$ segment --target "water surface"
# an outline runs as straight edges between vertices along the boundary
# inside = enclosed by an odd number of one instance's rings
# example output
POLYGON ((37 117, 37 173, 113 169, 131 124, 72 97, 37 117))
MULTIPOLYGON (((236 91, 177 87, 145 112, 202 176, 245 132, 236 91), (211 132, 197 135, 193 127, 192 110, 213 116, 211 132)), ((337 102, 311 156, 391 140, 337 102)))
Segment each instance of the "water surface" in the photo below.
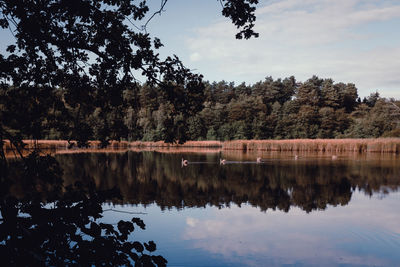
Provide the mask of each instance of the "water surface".
MULTIPOLYGON (((342 154, 306 153, 300 154, 268 152, 246 153, 239 151, 200 150, 196 151, 174 149, 158 151, 92 151, 85 153, 58 153, 56 157, 63 170, 65 196, 57 202, 47 184, 34 179, 16 179, 10 185, 8 193, 22 201, 12 202, 10 211, 18 208, 31 214, 31 219, 22 214, 16 227, 11 224, 2 224, 19 245, 12 246, 13 239, 4 236, 9 244, 5 249, 16 247, 30 255, 35 252, 50 258, 55 247, 62 263, 64 256, 76 261, 73 247, 64 246, 71 241, 65 231, 72 235, 81 231, 97 231, 87 219, 96 220, 103 206, 101 222, 119 228, 119 221, 139 217, 147 224, 145 231, 136 226, 129 240, 144 242, 152 240, 158 245, 153 255, 160 255, 167 259, 169 266, 399 266, 400 262, 400 176, 400 157, 394 154, 342 154), (84 185, 85 190, 91 190, 91 182, 99 191, 92 191, 90 201, 83 195, 70 195, 81 200, 75 203, 68 199, 68 185, 84 185), (96 196, 97 192, 105 192, 113 188, 119 189, 122 197, 105 201, 96 196), (27 243, 36 241, 46 252, 27 243), (46 238, 30 238, 36 232, 46 238), (182 158, 188 161, 187 166, 182 166, 182 158), (255 162, 258 157, 262 157, 262 163, 255 162), (31 203, 32 197, 40 201, 31 203), (225 164, 220 164, 220 159, 225 159, 225 164)), ((96 236, 90 244, 95 248, 101 244, 96 236)), ((85 240, 78 241, 79 246, 85 246, 85 240)), ((100 255, 96 251, 95 260, 100 255)))
POLYGON ((253 154, 238 152, 225 153, 210 151, 203 153, 173 153, 124 151, 120 153, 87 153, 56 155, 65 171, 64 176, 67 184, 77 180, 94 179, 97 187, 103 190, 117 186, 121 191, 124 200, 104 204, 104 222, 115 223, 121 219, 128 219, 133 216, 130 212, 142 218, 146 224, 146 230, 136 231, 133 238, 142 241, 154 240, 157 245, 157 252, 167 259, 170 266, 355 266, 396 266, 400 264, 400 196, 398 190, 400 183, 400 161, 397 155, 371 154, 343 154, 334 159, 328 154, 301 154, 296 158, 291 153, 275 153, 253 154), (190 162, 186 167, 181 165, 182 157, 190 162), (226 165, 219 165, 220 157, 227 160, 226 165), (256 164, 256 157, 262 157, 263 163, 256 164))

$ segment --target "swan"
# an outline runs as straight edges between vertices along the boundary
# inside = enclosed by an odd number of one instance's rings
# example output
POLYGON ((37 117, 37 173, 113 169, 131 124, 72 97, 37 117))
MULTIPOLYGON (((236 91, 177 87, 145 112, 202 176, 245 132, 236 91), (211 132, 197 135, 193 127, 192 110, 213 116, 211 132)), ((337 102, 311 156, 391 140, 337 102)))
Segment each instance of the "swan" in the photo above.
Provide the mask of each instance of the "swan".
POLYGON ((224 165, 226 162, 226 160, 224 159, 220 159, 220 165, 224 165))
POLYGON ((258 163, 262 163, 261 157, 257 157, 256 163, 257 162, 258 163))
POLYGON ((181 162, 182 166, 187 166, 188 164, 188 160, 184 160, 183 157, 181 162))

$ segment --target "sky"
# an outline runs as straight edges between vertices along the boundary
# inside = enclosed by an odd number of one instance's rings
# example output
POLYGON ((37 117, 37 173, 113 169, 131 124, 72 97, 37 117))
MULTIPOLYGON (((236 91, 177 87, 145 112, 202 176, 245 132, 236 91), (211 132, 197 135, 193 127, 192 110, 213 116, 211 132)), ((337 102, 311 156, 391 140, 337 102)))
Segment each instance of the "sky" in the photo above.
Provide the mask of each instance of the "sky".
MULTIPOLYGON (((295 76, 298 81, 305 81, 315 75, 321 78, 332 78, 335 82, 354 83, 357 87, 360 96, 367 96, 371 93, 377 91, 384 97, 400 98, 400 14, 400 0, 261 0, 256 11, 257 18, 255 29, 260 34, 259 38, 248 40, 236 40, 234 35, 237 31, 230 21, 221 15, 221 7, 218 1, 210 0, 170 0, 161 16, 156 16, 147 29, 150 33, 161 38, 165 46, 161 51, 161 55, 177 54, 190 69, 204 75, 205 79, 211 81, 219 81, 224 80, 230 82, 252 84, 271 76, 275 79, 295 76)), ((152 1, 158 5, 160 1, 152 1)))
MULTIPOLYGON (((305 81, 315 75, 321 78, 332 78, 335 82, 354 83, 358 89, 359 96, 363 97, 377 91, 384 97, 394 97, 400 100, 400 4, 400 0, 260 0, 256 12, 257 17, 255 29, 261 37, 248 40, 236 40, 235 35, 237 31, 228 18, 222 17, 220 3, 216 0, 169 0, 161 16, 155 16, 146 29, 153 36, 159 37, 165 46, 159 51, 162 57, 175 54, 181 58, 185 65, 197 73, 203 74, 205 79, 211 82, 224 80, 229 82, 253 84, 271 75, 274 79, 295 76, 298 81, 305 81)), ((0 34, 0 50, 11 39, 9 32, 2 30, 0 34)), ((160 4, 160 0, 150 0, 151 10, 155 10, 160 4)))

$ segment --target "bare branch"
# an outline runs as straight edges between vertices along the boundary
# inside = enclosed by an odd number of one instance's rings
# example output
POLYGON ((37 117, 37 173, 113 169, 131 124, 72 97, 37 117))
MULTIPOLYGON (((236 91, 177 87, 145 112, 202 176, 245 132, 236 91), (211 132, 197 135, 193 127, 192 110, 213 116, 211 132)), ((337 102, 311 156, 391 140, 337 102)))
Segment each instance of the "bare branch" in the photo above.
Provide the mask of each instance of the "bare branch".
POLYGON ((148 23, 152 20, 154 16, 158 14, 161 15, 162 12, 165 11, 164 8, 166 4, 169 1, 167 0, 161 0, 161 5, 160 9, 152 14, 152 15, 146 22, 142 27, 142 30, 146 32, 147 34, 147 30, 146 30, 148 23))
POLYGON ((128 21, 128 23, 129 21, 131 25, 132 23, 132 26, 135 26, 133 27, 140 31, 143 31, 143 29, 142 29, 136 25, 127 17, 125 17, 128 21))

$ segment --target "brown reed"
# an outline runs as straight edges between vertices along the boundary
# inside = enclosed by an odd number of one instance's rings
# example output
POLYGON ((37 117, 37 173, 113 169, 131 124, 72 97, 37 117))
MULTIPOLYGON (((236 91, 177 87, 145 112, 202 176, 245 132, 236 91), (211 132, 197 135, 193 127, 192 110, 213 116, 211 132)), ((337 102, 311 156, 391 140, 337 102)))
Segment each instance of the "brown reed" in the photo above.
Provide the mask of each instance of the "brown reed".
MULTIPOLYGON (((166 143, 162 141, 154 142, 146 142, 138 141, 132 142, 124 141, 120 141, 112 140, 107 148, 108 149, 117 149, 140 148, 197 148, 222 148, 222 143, 218 141, 189 141, 182 144, 176 144, 166 143)), ((30 150, 36 148, 51 150, 52 149, 68 149, 69 145, 68 141, 64 140, 23 140, 26 149, 30 150)), ((88 141, 89 149, 100 149, 100 141, 88 141)), ((15 149, 8 139, 4 141, 3 148, 5 150, 13 150, 15 149)), ((72 147, 76 147, 77 143, 76 141, 70 141, 74 146, 72 147)))
POLYGON ((253 150, 268 151, 320 152, 330 152, 334 153, 347 152, 369 152, 392 153, 400 153, 400 138, 377 138, 375 139, 303 139, 281 140, 239 140, 223 142, 222 148, 225 150, 242 150, 249 151, 253 150))
MULTIPOLYGON (((348 152, 356 152, 360 153, 367 152, 394 153, 400 153, 400 138, 378 138, 374 139, 302 139, 280 140, 238 140, 221 142, 219 141, 189 141, 183 144, 176 144, 166 143, 162 141, 154 142, 147 142, 137 141, 133 142, 123 141, 111 141, 107 149, 141 149, 166 148, 170 149, 187 148, 221 148, 225 150, 260 151, 281 151, 304 152, 329 152, 333 153, 348 152)), ((34 149, 36 145, 41 149, 53 150, 68 149, 69 143, 65 140, 40 140, 36 141, 30 140, 24 140, 27 149, 34 149)), ((89 149, 100 149, 100 141, 89 141, 89 149)), ((7 139, 3 145, 3 149, 8 150, 13 150, 14 148, 7 139)), ((75 141, 70 142, 76 145, 75 141)))

